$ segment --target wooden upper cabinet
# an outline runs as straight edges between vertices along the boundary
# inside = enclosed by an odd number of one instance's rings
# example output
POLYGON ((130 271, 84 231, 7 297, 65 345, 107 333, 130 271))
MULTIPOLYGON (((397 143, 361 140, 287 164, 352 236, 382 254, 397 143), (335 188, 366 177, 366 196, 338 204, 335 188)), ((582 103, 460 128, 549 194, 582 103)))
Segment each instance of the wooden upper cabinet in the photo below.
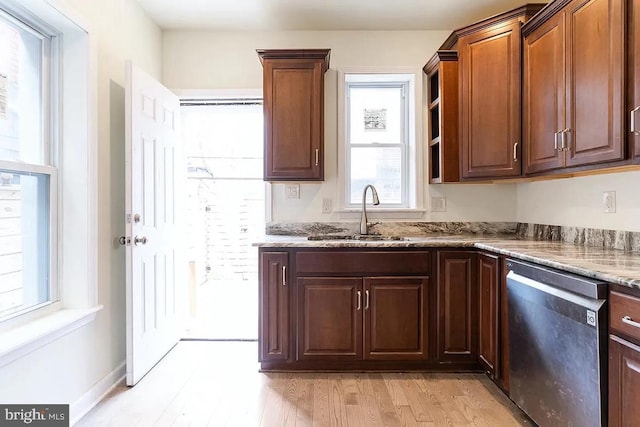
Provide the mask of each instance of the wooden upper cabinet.
POLYGON ((628 48, 629 80, 628 84, 629 92, 629 100, 628 105, 630 138, 632 142, 633 154, 636 163, 640 163, 640 0, 629 1, 629 27, 628 48))
POLYGON ((567 60, 567 109, 566 166, 572 166, 623 159, 625 154, 623 137, 624 123, 624 43, 625 39, 624 28, 623 0, 574 0, 566 6, 567 60))
POLYGON ((329 66, 330 49, 311 49, 307 50, 257 50, 263 66, 264 124, 264 180, 273 181, 283 180, 320 181, 324 180, 324 119, 324 75, 329 66))
POLYGON ((554 2, 549 8, 523 27, 524 39, 524 118, 525 124, 524 143, 527 147, 526 172, 532 173, 565 167, 581 166, 625 159, 625 137, 623 132, 625 119, 624 58, 625 29, 623 0, 574 0, 554 2))
POLYGON ((521 52, 520 18, 516 17, 463 37, 459 38, 460 96, 461 173, 462 178, 488 178, 517 176, 522 172, 519 153, 521 136, 520 118, 521 52))
POLYGON ((460 181, 459 162, 460 151, 458 134, 459 130, 458 111, 458 52, 451 50, 438 50, 423 68, 428 80, 428 115, 427 120, 429 124, 429 183, 447 183, 460 181))
POLYGON ((533 32, 524 40, 523 53, 525 66, 523 92, 523 141, 525 168, 525 173, 530 173, 560 168, 564 166, 564 157, 559 149, 557 134, 564 127, 565 115, 564 77, 565 73, 564 58, 564 22, 562 15, 556 15, 533 32))

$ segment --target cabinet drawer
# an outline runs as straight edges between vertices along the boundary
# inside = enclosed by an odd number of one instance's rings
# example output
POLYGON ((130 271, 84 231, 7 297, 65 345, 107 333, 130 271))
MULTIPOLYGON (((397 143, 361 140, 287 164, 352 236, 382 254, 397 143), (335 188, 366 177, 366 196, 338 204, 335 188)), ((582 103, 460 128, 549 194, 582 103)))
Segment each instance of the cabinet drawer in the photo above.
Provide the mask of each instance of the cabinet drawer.
POLYGON ((332 274, 369 276, 373 275, 394 274, 410 275, 414 274, 425 275, 429 273, 431 264, 431 253, 426 251, 352 251, 329 250, 325 251, 298 251, 296 255, 296 274, 332 274))
POLYGON ((612 291, 610 293, 610 311, 611 315, 610 322, 610 326, 611 330, 618 332, 626 336, 634 339, 640 342, 640 326, 635 326, 628 322, 634 322, 640 324, 640 298, 612 291), (623 319, 628 319, 627 323, 623 319))

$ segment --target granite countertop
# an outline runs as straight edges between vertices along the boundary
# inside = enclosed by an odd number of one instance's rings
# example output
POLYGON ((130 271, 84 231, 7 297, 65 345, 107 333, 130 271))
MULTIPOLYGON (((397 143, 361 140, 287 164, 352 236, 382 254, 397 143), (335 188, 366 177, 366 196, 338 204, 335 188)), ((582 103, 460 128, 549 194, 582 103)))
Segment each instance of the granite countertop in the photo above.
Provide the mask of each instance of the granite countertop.
POLYGON ((614 249, 608 249, 583 246, 560 242, 535 240, 512 235, 498 236, 487 236, 467 234, 447 235, 410 237, 401 241, 385 240, 381 241, 331 240, 310 241, 304 236, 268 236, 253 245, 258 247, 335 248, 399 248, 472 247, 485 250, 569 272, 633 288, 640 289, 640 254, 633 252, 614 249))

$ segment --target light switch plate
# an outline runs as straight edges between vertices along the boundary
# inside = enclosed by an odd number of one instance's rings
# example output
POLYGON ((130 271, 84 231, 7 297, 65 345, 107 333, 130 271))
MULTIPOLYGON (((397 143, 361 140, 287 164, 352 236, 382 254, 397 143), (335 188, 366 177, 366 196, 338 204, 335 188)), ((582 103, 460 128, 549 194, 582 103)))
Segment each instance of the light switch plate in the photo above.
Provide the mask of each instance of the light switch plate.
POLYGON ((285 184, 285 199, 299 199, 300 197, 300 184, 285 184))
POLYGON ((602 197, 602 205, 604 213, 616 213, 616 191, 604 191, 602 197))

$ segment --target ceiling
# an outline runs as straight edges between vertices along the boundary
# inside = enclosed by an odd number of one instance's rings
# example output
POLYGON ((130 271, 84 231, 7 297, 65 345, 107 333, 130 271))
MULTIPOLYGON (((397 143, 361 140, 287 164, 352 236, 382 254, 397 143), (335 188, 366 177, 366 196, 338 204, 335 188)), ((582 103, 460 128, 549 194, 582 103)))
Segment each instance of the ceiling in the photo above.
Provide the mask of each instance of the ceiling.
POLYGON ((523 5, 524 0, 178 0, 137 0, 150 17, 163 29, 182 30, 249 31, 296 30, 450 30, 464 26, 489 16, 523 5))

